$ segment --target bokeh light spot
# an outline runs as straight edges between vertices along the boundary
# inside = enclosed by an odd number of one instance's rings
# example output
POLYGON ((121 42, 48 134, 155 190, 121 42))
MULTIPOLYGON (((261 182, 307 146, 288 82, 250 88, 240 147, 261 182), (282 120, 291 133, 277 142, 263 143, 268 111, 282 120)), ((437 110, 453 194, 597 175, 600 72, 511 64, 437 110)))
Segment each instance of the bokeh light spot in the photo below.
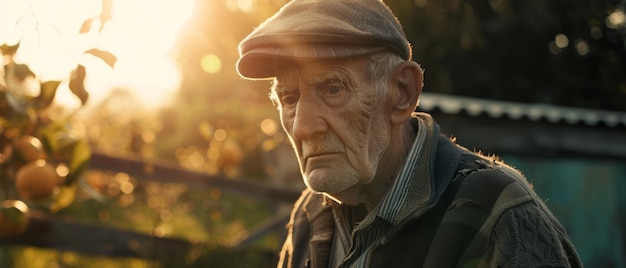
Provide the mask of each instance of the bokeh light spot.
POLYGON ((152 143, 154 142, 156 138, 156 134, 152 131, 148 130, 144 131, 143 131, 141 136, 143 141, 146 143, 152 143))
POLYGON ((120 184, 120 189, 124 194, 128 194, 132 193, 134 189, 134 185, 131 182, 127 181, 125 182, 120 184))
POLYGON ((589 53, 590 52, 590 48, 587 42, 583 40, 577 40, 575 46, 578 54, 583 56, 589 53))
POLYGON ((107 193, 111 196, 115 196, 119 194, 120 190, 120 185, 116 183, 111 183, 113 184, 109 184, 107 188, 107 193))
POLYGON ((608 27, 614 29, 621 27, 623 27, 626 23, 626 15, 623 11, 618 9, 610 14, 606 19, 605 22, 607 26, 608 27))
POLYGON ((64 177, 68 175, 70 170, 69 169, 67 165, 63 164, 59 164, 56 168, 56 172, 60 177, 64 177))
POLYGON ((130 178, 128 174, 123 172, 120 172, 115 174, 115 179, 118 183, 122 183, 127 182, 130 178))
POLYGON ((568 46, 569 44, 569 40, 566 35, 562 34, 557 34, 555 38, 555 43, 557 47, 562 49, 568 46))
POLYGON ((154 228, 152 234, 156 237, 163 237, 166 233, 165 228, 162 226, 158 226, 154 228))
POLYGON ((127 207, 132 204, 134 203, 135 199, 134 200, 134 195, 130 194, 125 194, 121 196, 120 196, 118 200, 118 205, 122 207, 127 207))
POLYGON ((218 73, 221 69, 222 65, 221 61, 219 57, 213 54, 209 54, 204 56, 201 58, 201 67, 206 73, 213 74, 218 73))
POLYGON ((218 129, 214 132, 214 136, 215 140, 222 142, 223 141, 227 138, 227 132, 223 129, 218 129))
POLYGON ((273 136, 277 131, 277 124, 274 120, 267 118, 269 119, 265 119, 262 121, 260 126, 263 133, 268 136, 273 136))
POLYGON ((161 220, 164 222, 168 222, 172 220, 173 219, 173 215, 171 211, 169 210, 163 210, 160 215, 161 220))

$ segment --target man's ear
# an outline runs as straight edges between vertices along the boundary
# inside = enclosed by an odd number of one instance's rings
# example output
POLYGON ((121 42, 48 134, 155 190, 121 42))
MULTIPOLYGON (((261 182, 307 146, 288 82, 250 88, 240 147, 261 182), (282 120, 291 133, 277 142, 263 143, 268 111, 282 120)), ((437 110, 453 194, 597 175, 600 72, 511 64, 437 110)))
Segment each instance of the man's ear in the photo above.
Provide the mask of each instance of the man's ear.
POLYGON ((390 90, 393 90, 391 102, 392 100, 391 122, 394 124, 401 124, 407 121, 417 106, 417 102, 423 86, 423 71, 419 65, 413 61, 408 61, 399 65, 394 69, 394 73, 391 78, 392 82, 390 90))

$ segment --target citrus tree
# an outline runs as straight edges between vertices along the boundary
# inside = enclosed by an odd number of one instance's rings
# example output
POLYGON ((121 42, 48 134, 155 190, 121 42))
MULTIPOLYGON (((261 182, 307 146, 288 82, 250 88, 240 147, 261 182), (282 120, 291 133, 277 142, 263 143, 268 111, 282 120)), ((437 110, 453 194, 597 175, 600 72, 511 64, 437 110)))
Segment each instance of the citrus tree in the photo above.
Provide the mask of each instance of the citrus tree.
MULTIPOLYGON (((76 52, 76 60, 67 71, 65 78, 59 79, 48 79, 43 74, 43 70, 30 67, 28 62, 19 62, 16 57, 23 39, 12 44, 6 43, 0 46, 3 66, 0 79, 0 200, 4 200, 0 209, 0 237, 14 236, 23 233, 26 229, 27 219, 25 215, 30 207, 55 212, 71 204, 75 196, 77 183, 85 169, 91 154, 88 141, 72 132, 72 114, 54 105, 55 96, 58 90, 68 89, 80 102, 81 106, 87 102, 89 96, 84 81, 87 74, 87 68, 78 62, 81 56, 92 56, 101 59, 113 69, 116 59, 115 55, 91 46, 76 52)), ((111 16, 110 1, 104 0, 101 15, 85 20, 78 35, 92 35, 98 33, 111 16)), ((36 39, 40 30, 47 25, 37 22, 30 31, 36 39)), ((66 68, 68 62, 58 62, 58 69, 66 68)), ((41 39, 36 41, 43 46, 41 39)), ((54 31, 55 27, 46 27, 54 31)), ((15 23, 22 23, 22 18, 15 23)))

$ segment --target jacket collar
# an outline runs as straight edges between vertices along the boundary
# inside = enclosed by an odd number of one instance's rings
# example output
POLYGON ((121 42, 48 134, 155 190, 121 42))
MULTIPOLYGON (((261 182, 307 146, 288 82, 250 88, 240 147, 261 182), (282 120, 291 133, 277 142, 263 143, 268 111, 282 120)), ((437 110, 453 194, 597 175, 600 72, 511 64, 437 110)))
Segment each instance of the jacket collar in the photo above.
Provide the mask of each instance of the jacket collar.
POLYGON ((417 133, 413 146, 405 162, 392 187, 372 213, 363 221, 364 225, 373 220, 375 216, 396 225, 410 215, 415 214, 422 210, 426 210, 435 205, 456 173, 456 168, 461 157, 462 150, 447 138, 441 135, 439 127, 428 113, 414 113, 411 123, 417 133))

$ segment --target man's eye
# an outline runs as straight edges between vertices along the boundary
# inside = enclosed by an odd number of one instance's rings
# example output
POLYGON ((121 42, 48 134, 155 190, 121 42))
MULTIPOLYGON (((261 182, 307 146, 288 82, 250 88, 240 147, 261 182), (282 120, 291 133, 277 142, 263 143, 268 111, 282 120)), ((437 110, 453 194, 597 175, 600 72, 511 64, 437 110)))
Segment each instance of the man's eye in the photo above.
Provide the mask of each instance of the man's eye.
POLYGON ((331 95, 334 95, 339 93, 345 88, 339 85, 329 85, 324 88, 324 93, 331 95))
POLYGON ((284 93, 280 96, 280 100, 283 105, 292 105, 298 102, 298 95, 294 93, 284 93))

